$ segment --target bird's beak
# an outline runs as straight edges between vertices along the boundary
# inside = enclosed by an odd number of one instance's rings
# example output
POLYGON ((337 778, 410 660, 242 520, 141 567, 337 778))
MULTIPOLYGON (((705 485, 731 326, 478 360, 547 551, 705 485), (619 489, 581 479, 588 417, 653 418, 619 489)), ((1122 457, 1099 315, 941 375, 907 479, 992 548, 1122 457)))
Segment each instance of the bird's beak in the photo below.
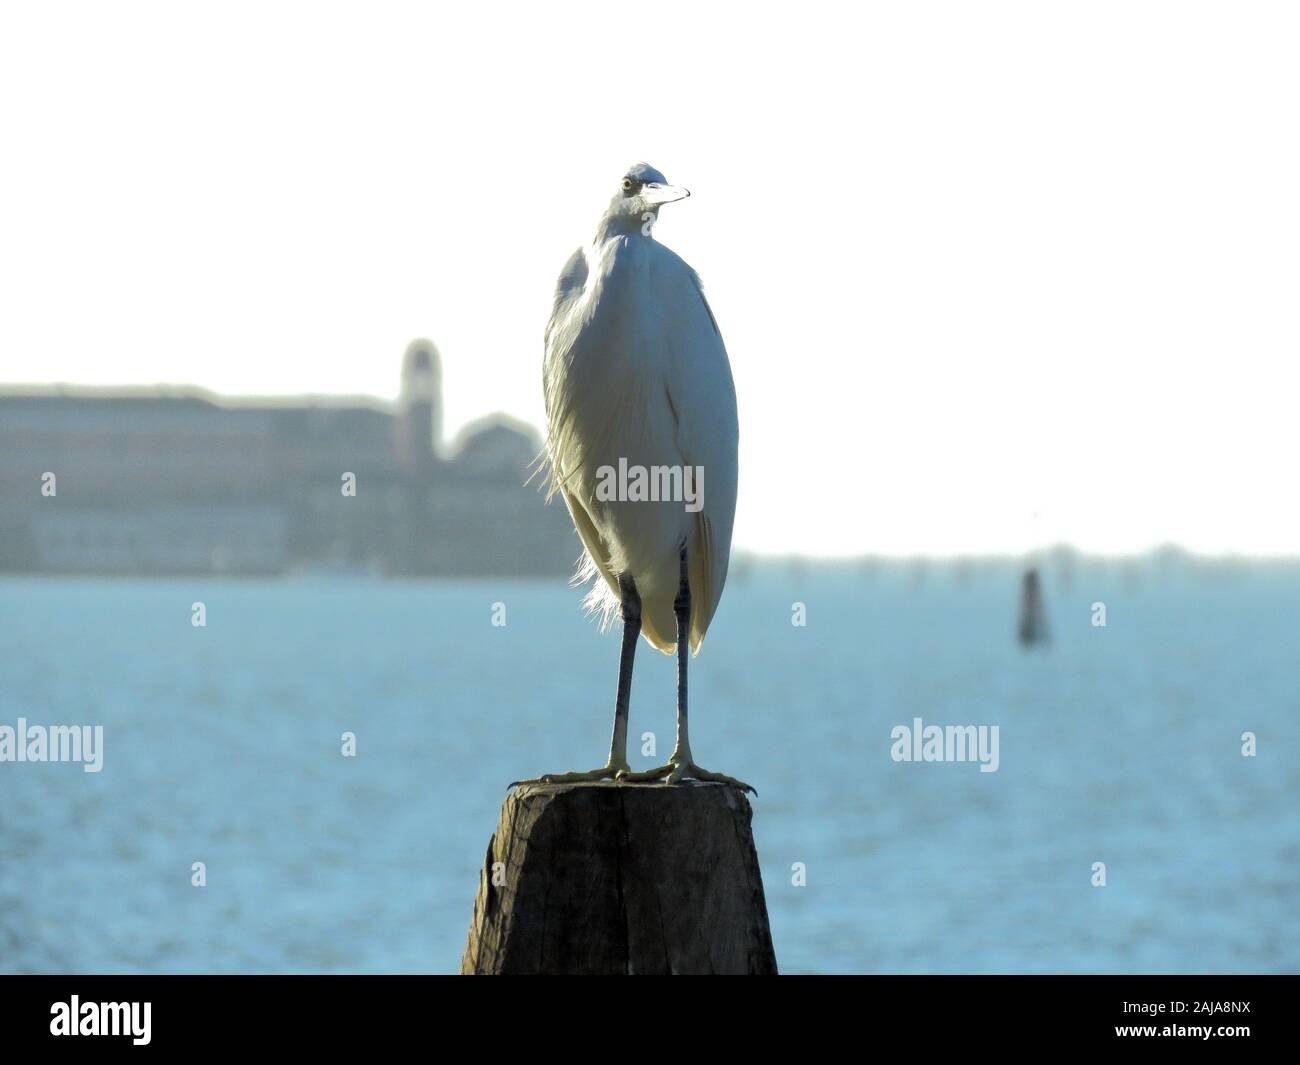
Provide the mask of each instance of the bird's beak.
POLYGON ((649 205, 658 205, 683 199, 690 196, 689 190, 681 187, 653 182, 644 184, 641 190, 641 198, 649 205))

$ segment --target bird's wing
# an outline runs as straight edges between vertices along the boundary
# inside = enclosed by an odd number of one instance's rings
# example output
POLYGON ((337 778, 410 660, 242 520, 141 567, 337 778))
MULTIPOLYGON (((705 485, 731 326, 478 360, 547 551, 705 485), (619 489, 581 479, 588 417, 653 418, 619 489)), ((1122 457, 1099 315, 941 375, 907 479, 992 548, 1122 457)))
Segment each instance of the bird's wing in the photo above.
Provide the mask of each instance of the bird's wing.
POLYGON ((585 599, 585 606, 600 617, 602 628, 610 626, 617 614, 619 603, 616 575, 613 571, 610 551, 570 479, 581 472, 581 453, 573 428, 571 360, 574 354, 574 331, 570 314, 574 301, 581 296, 590 268, 584 248, 578 248, 568 260, 558 279, 551 316, 546 329, 543 384, 548 423, 546 450, 549 467, 549 497, 557 493, 562 496, 584 548, 575 581, 580 584, 593 577, 598 577, 585 599))
POLYGON ((672 330, 671 347, 673 354, 666 383, 669 401, 677 423, 677 443, 686 464, 703 468, 702 509, 696 512, 693 537, 688 550, 689 578, 693 603, 690 634, 691 650, 697 653, 719 602, 727 575, 737 493, 738 465, 738 425, 734 384, 725 346, 697 276, 688 266, 684 275, 683 292, 679 294, 680 324, 672 330))
POLYGON ((584 249, 580 246, 572 253, 558 277, 550 321, 547 331, 546 340, 549 345, 553 325, 561 318, 565 305, 581 292, 587 278, 589 269, 584 249))
POLYGON ((570 257, 558 277, 551 315, 544 335, 543 392, 548 421, 547 452, 550 463, 548 498, 561 489, 563 480, 559 459, 567 444, 567 420, 560 412, 565 402, 568 373, 567 359, 571 352, 572 337, 562 336, 572 302, 581 295, 589 273, 589 267, 584 249, 580 246, 570 257))
POLYGON ((572 518, 576 530, 585 549, 585 557, 589 562, 591 572, 582 572, 578 575, 580 580, 592 575, 599 576, 617 597, 617 579, 610 567, 610 556, 606 545, 577 495, 562 486, 560 491, 572 518))

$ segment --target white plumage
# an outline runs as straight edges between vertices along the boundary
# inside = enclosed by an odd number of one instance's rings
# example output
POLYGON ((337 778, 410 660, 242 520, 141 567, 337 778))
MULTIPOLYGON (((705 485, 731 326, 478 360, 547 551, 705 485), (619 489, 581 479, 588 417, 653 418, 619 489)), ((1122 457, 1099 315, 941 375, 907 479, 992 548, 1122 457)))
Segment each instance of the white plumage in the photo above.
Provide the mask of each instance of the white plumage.
MULTIPOLYGON (((585 573, 599 577, 588 601, 612 620, 619 606, 617 576, 625 572, 634 579, 642 602, 643 633, 652 645, 670 655, 674 649, 673 601, 678 589, 678 558, 681 545, 687 545, 692 599, 690 646, 697 653, 718 604, 727 574, 736 499, 738 427, 734 386, 725 346, 694 269, 652 236, 643 218, 658 206, 636 190, 615 197, 592 242, 574 252, 559 279, 545 346, 544 383, 549 426, 548 445, 553 487, 562 493, 586 552, 585 573), (696 513, 688 513, 680 502, 600 501, 595 496, 597 469, 617 465, 621 457, 630 465, 703 468, 703 508, 696 513)), ((665 186, 662 175, 643 164, 629 171, 628 179, 665 186)))
POLYGON ((687 778, 749 788, 736 779, 702 769, 692 761, 687 722, 687 660, 698 651, 717 608, 726 579, 737 491, 737 416, 735 391, 725 346, 694 271, 680 257, 654 240, 651 231, 660 205, 688 196, 647 164, 637 164, 623 178, 590 243, 573 254, 561 274, 545 339, 544 382, 552 492, 562 493, 586 552, 582 574, 596 578, 588 603, 602 610, 606 623, 621 614, 623 635, 610 755, 606 765, 593 771, 542 776, 540 783, 616 780, 678 782, 687 778), (627 760, 627 733, 632 671, 639 632, 661 651, 678 655, 677 741, 667 765, 633 774, 627 760), (630 491, 609 492, 608 473, 627 469, 676 471, 678 492, 650 501, 630 491))

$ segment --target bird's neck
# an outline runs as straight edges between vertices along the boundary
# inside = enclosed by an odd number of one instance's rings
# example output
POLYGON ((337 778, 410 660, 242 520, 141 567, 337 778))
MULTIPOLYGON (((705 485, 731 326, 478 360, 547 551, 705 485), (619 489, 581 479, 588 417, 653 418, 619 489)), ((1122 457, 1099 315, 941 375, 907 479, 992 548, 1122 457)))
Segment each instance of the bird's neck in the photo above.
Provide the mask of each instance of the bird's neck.
POLYGON ((621 212, 607 212, 599 223, 594 242, 599 244, 613 238, 644 237, 650 240, 653 225, 657 220, 657 211, 645 211, 644 215, 621 212))

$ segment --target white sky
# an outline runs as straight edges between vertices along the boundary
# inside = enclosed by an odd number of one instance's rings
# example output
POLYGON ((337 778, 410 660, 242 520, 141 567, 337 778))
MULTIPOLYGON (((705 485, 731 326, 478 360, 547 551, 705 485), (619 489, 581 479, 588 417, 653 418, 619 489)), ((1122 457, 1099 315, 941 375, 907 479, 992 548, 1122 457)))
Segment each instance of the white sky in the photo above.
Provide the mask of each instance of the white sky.
POLYGON ((590 233, 626 165, 644 158, 696 195, 666 208, 656 234, 701 271, 731 354, 739 394, 742 442, 738 546, 815 554, 1000 552, 1063 539, 1094 551, 1125 551, 1173 540, 1202 551, 1294 553, 1300 548, 1296 356, 1300 353, 1300 13, 1283 3, 585 4, 13 4, 0 9, 0 382, 191 383, 228 393, 396 393, 399 357, 412 336, 430 335, 443 351, 447 431, 495 409, 541 424, 541 334, 559 266, 590 233))

